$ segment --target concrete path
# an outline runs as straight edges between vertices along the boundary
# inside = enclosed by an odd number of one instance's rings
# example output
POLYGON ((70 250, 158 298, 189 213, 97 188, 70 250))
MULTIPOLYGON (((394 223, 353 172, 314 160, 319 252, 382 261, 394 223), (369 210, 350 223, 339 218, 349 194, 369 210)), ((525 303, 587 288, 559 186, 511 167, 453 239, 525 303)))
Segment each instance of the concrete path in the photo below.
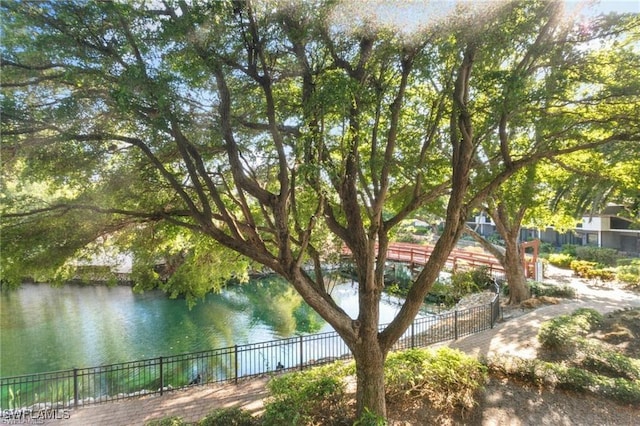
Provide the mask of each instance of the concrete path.
POLYGON ((505 314, 504 321, 500 322, 492 329, 445 344, 448 346, 459 349, 467 353, 480 356, 487 356, 499 354, 517 356, 523 358, 535 358, 539 347, 537 339, 538 329, 542 323, 557 316, 570 313, 577 309, 586 307, 593 308, 602 313, 610 312, 621 309, 640 307, 640 294, 623 290, 610 284, 604 285, 574 278, 569 271, 558 270, 554 269, 557 274, 546 279, 547 282, 556 281, 571 285, 577 292, 576 298, 571 300, 563 300, 560 304, 543 306, 531 311, 527 310, 515 311, 510 314, 516 317, 509 317, 505 314))
MULTIPOLYGON (((242 382, 237 385, 232 384, 201 386, 186 390, 171 392, 161 396, 152 396, 85 407, 58 414, 68 418, 43 422, 64 426, 94 426, 143 425, 150 420, 170 416, 178 416, 189 422, 195 422, 201 419, 214 408, 236 406, 254 412, 259 412, 263 406, 263 400, 267 394, 265 387, 267 377, 242 382)), ((569 272, 554 270, 555 274, 545 281, 566 282, 578 291, 577 297, 557 305, 544 306, 531 311, 515 311, 492 329, 443 344, 476 355, 508 354, 521 357, 534 358, 538 347, 537 332, 541 323, 558 315, 569 313, 580 307, 592 307, 603 313, 625 308, 640 307, 640 294, 628 292, 612 286, 600 286, 571 278, 569 272)))

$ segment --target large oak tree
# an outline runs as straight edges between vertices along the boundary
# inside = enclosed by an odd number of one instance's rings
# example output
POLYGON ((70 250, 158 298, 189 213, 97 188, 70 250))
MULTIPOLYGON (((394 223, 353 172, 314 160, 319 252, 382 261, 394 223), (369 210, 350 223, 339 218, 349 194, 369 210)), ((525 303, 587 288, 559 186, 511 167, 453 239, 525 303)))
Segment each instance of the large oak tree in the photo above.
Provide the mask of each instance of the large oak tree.
POLYGON ((137 260, 153 262, 155 254, 178 259, 175 270, 200 277, 194 283, 174 279, 166 290, 199 296, 236 271, 235 265, 247 259, 286 278, 307 303, 335 328, 356 359, 358 415, 366 409, 385 415, 383 365, 386 355, 412 321, 464 227, 468 213, 518 171, 542 159, 637 136, 637 125, 608 126, 571 120, 572 98, 594 89, 586 73, 567 83, 553 70, 579 68, 587 64, 595 42, 638 30, 635 17, 600 18, 585 26, 563 18, 560 2, 478 2, 479 7, 441 12, 410 34, 375 18, 393 13, 384 3, 352 9, 339 2, 271 2, 231 1, 189 2, 164 0, 160 2, 3 1, 2 83, 3 227, 2 271, 4 280, 59 269, 91 243, 109 241, 135 254, 137 260), (381 331, 378 324, 384 262, 391 230, 421 207, 444 202, 445 226, 426 266, 415 280, 396 318, 381 331), (329 252, 344 245, 351 250, 359 279, 359 316, 352 319, 336 304, 326 286, 321 268, 329 252), (538 127, 539 110, 559 112, 554 126, 538 127))
MULTIPOLYGON (((615 137, 606 145, 551 158, 523 169, 515 174, 483 200, 482 207, 492 219, 505 244, 504 250, 498 249, 475 232, 467 231, 500 261, 505 269, 511 303, 516 304, 529 297, 519 240, 523 224, 529 227, 541 229, 552 226, 561 231, 573 228, 581 217, 598 211, 611 201, 625 204, 633 208, 640 189, 638 170, 638 118, 640 101, 640 58, 638 54, 637 27, 629 33, 625 33, 604 42, 606 49, 593 51, 573 58, 569 66, 550 69, 549 73, 554 76, 546 81, 532 81, 529 90, 540 90, 545 98, 549 82, 553 82, 554 96, 557 100, 564 98, 569 108, 560 109, 554 105, 546 108, 534 103, 533 108, 525 107, 528 122, 536 123, 533 131, 536 138, 543 137, 547 140, 577 137, 583 140, 602 138, 608 132, 627 132, 628 137, 619 139, 615 137), (555 82, 560 82, 564 90, 556 91, 555 82), (572 134, 570 128, 580 128, 579 132, 572 134)), ((509 94, 505 94, 499 99, 508 99, 509 94)))

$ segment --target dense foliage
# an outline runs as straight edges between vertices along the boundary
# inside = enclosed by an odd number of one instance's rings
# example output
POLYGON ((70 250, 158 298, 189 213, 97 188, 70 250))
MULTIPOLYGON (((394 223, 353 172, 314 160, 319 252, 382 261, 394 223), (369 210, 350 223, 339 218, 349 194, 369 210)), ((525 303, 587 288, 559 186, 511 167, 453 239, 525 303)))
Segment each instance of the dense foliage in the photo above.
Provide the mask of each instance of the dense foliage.
POLYGON ((265 404, 263 419, 264 425, 274 425, 341 424, 349 424, 347 407, 345 378, 348 371, 341 362, 299 372, 295 372, 272 378, 268 384, 269 396, 265 404))
POLYGON ((419 349, 403 351, 390 354, 385 365, 387 392, 389 398, 404 398, 427 399, 435 408, 445 411, 452 410, 457 407, 473 408, 476 392, 482 388, 488 378, 486 368, 476 359, 454 349, 443 347, 437 350, 429 349, 419 349))

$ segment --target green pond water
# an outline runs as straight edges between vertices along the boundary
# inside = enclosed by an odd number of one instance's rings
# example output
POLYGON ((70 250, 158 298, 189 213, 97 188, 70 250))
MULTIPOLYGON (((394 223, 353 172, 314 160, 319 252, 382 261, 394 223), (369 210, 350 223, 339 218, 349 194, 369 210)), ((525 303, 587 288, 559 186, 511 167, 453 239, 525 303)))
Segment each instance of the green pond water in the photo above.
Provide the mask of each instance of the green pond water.
MULTIPOLYGON (((211 294, 190 309, 184 300, 168 298, 164 293, 157 291, 136 294, 127 286, 115 287, 67 285, 57 289, 45 284, 25 284, 19 290, 0 293, 0 377, 101 365, 233 346, 289 337, 301 334, 331 331, 331 327, 309 308, 287 283, 276 277, 269 277, 240 285, 230 286, 218 294, 211 294)), ((358 315, 357 288, 350 283, 336 285, 331 294, 339 305, 353 318, 358 315)), ((381 305, 381 323, 390 322, 399 309, 399 299, 386 295, 381 305)))

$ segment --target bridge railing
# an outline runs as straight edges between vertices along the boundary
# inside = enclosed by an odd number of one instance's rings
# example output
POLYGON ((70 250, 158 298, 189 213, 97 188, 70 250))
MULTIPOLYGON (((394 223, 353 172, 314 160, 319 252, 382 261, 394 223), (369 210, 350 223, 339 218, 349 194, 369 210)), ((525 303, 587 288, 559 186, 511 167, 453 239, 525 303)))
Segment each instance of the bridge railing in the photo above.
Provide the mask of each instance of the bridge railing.
MULTIPOLYGON (((446 263, 446 267, 454 272, 458 270, 463 269, 482 267, 486 267, 492 275, 500 274, 504 275, 504 269, 494 256, 482 253, 478 253, 454 249, 450 254, 446 263)), ((427 245, 418 245, 406 243, 395 243, 390 245, 387 251, 387 260, 409 263, 411 265, 425 265, 427 262, 433 250, 433 246, 427 245)))

